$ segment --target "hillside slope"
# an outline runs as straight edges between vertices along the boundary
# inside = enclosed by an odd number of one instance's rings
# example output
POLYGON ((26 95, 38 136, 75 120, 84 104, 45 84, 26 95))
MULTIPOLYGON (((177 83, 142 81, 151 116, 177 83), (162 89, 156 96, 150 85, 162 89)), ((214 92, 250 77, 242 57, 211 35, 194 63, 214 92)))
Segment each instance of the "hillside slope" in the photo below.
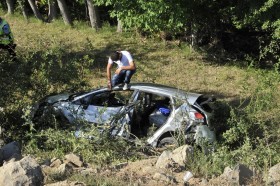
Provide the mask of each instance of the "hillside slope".
MULTIPOLYGON (((156 38, 145 38, 134 32, 116 33, 114 28, 105 26, 97 32, 87 27, 82 23, 76 23, 74 28, 67 27, 61 21, 45 24, 31 18, 28 23, 19 16, 6 16, 14 34, 18 59, 16 63, 8 60, 5 52, 1 51, 0 76, 1 85, 0 100, 0 126, 6 129, 5 136, 8 141, 15 140, 22 141, 25 153, 46 156, 62 156, 70 151, 77 151, 88 160, 94 160, 105 164, 109 164, 127 159, 134 160, 138 158, 134 156, 128 157, 127 153, 134 153, 134 149, 125 145, 116 148, 108 141, 99 150, 100 144, 93 144, 82 141, 75 141, 69 131, 57 129, 56 122, 51 123, 53 130, 35 131, 33 124, 29 117, 31 106, 46 95, 59 92, 90 89, 94 87, 106 86, 106 68, 108 56, 113 49, 129 50, 134 57, 138 72, 132 77, 132 82, 151 82, 169 85, 192 92, 197 92, 215 96, 219 101, 216 125, 222 128, 218 136, 217 151, 209 156, 198 154, 197 159, 190 165, 197 174, 208 176, 220 173, 227 166, 243 163, 260 171, 266 170, 280 161, 280 146, 279 142, 280 130, 279 124, 280 118, 279 114, 280 92, 280 80, 278 66, 274 69, 255 69, 252 61, 238 61, 230 59, 215 59, 210 60, 209 55, 196 48, 190 48, 186 42, 178 46, 176 41, 167 42, 156 38), (45 146, 42 147, 42 140, 45 146)), ((43 125, 50 124, 44 121, 43 125)))

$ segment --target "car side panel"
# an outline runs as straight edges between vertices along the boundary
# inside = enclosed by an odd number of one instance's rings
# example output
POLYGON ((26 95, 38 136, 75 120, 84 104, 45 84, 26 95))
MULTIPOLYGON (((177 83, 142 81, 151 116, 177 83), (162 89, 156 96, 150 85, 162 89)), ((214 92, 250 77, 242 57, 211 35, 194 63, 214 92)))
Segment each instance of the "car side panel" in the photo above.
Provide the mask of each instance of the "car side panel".
POLYGON ((85 120, 91 123, 96 123, 101 124, 110 122, 115 115, 118 114, 122 107, 123 106, 117 107, 106 107, 90 105, 84 111, 84 116, 85 120))

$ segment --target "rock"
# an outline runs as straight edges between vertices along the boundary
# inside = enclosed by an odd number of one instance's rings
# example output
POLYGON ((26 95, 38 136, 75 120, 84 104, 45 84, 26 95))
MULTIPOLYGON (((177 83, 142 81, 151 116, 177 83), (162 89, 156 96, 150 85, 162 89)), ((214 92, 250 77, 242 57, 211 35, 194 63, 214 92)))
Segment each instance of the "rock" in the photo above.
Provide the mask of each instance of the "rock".
POLYGON ((42 171, 40 167, 35 160, 29 156, 25 157, 19 161, 11 162, 7 163, 0 168, 0 185, 6 186, 23 185, 34 185, 39 186, 43 185, 44 179, 44 177, 42 171))
POLYGON ((87 168, 85 169, 80 171, 81 175, 86 176, 94 174, 100 173, 100 170, 96 168, 87 168))
POLYGON ((17 153, 16 153, 12 155, 9 159, 4 162, 4 164, 6 164, 10 162, 13 162, 18 161, 22 159, 22 155, 17 153))
POLYGON ((51 174, 51 173, 55 171, 52 169, 55 169, 51 167, 46 165, 41 165, 41 169, 44 174, 47 175, 51 174))
POLYGON ((41 166, 43 165, 47 166, 50 166, 52 162, 50 159, 48 159, 44 160, 41 164, 41 166))
POLYGON ((185 145, 178 148, 171 152, 169 151, 165 151, 161 154, 156 163, 156 167, 160 169, 172 169, 172 171, 177 172, 184 170, 185 165, 187 158, 190 153, 192 153, 192 147, 188 145, 185 145))
POLYGON ((74 170, 73 169, 72 165, 69 164, 71 163, 64 163, 59 166, 57 167, 51 167, 46 165, 42 165, 41 167, 42 171, 45 175, 47 181, 50 177, 52 176, 50 175, 57 175, 55 176, 59 175, 61 177, 68 176, 73 173, 74 170))
POLYGON ((224 173, 219 177, 223 178, 228 181, 228 182, 237 184, 242 185, 246 184, 253 177, 253 173, 249 168, 242 164, 239 164, 235 166, 234 169, 229 169, 231 168, 227 167, 224 169, 224 173))
POLYGON ((192 147, 188 145, 184 145, 184 146, 179 147, 172 152, 172 159, 181 166, 185 166, 185 165, 188 155, 192 154, 193 150, 193 148, 192 147))
POLYGON ((253 171, 251 170, 246 166, 242 164, 237 165, 235 168, 233 168, 235 169, 233 170, 238 172, 238 178, 239 176, 238 180, 240 185, 246 184, 248 181, 252 179, 253 175, 253 171))
POLYGON ((62 175, 66 176, 71 174, 73 171, 73 167, 67 163, 64 163, 59 166, 60 167, 55 168, 55 172, 62 175))
POLYGON ((1 148, 3 161, 7 161, 15 154, 21 154, 21 148, 19 144, 19 143, 14 141, 14 142, 9 143, 5 145, 1 148))
POLYGON ((172 152, 170 151, 164 151, 159 157, 157 161, 155 166, 160 169, 165 169, 167 168, 169 163, 170 163, 171 159, 172 152))
POLYGON ((54 158, 51 160, 50 167, 58 167, 63 163, 60 159, 54 158))
POLYGON ((268 176, 268 185, 271 185, 280 186, 280 163, 279 163, 275 165, 269 169, 268 176))
POLYGON ((167 175, 163 173, 155 173, 153 177, 153 179, 166 182, 171 183, 175 183, 176 181, 177 180, 173 177, 169 175, 167 175))
POLYGON ((84 163, 83 162, 81 157, 76 155, 72 153, 65 155, 66 161, 64 162, 68 163, 66 162, 71 162, 73 164, 78 167, 82 167, 84 163))

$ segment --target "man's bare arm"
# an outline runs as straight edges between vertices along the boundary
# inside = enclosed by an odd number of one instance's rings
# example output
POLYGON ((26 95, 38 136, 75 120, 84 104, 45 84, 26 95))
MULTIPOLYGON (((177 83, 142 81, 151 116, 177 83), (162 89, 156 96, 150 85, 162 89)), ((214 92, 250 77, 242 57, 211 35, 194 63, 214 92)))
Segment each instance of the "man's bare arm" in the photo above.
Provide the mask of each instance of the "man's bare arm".
POLYGON ((111 72, 112 64, 108 63, 107 66, 107 81, 108 79, 107 84, 109 89, 112 89, 111 76, 111 72))
POLYGON ((130 61, 132 62, 129 62, 129 66, 123 66, 117 69, 115 73, 118 74, 119 74, 121 70, 135 70, 136 68, 134 61, 130 61))
POLYGON ((107 66, 107 76, 108 82, 110 80, 111 82, 111 72, 112 64, 108 63, 107 66))

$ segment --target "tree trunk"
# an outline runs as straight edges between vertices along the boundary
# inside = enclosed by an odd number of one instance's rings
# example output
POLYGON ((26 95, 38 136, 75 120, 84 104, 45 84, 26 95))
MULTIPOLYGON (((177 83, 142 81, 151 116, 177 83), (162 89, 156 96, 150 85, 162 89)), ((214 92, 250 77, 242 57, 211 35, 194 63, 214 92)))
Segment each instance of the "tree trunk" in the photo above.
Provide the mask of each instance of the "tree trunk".
POLYGON ((96 30, 98 30, 100 27, 100 20, 99 13, 97 7, 93 5, 92 0, 86 0, 87 4, 88 10, 91 26, 93 28, 96 30))
POLYGON ((26 5, 26 1, 24 0, 20 0, 19 3, 22 13, 26 21, 27 19, 28 21, 28 17, 26 5))
POLYGON ((13 14, 14 12, 14 2, 15 4, 14 0, 6 0, 6 2, 8 9, 8 14, 13 14))
POLYGON ((48 21, 50 22, 57 18, 58 12, 57 14, 58 7, 57 2, 54 0, 48 0, 48 5, 49 9, 48 16, 48 21))
POLYGON ((122 32, 122 24, 120 20, 118 18, 117 31, 118 32, 122 32))
POLYGON ((67 5, 66 6, 65 0, 57 0, 59 8, 65 24, 71 25, 72 26, 73 24, 71 19, 70 16, 67 5))
POLYGON ((38 7, 36 5, 34 0, 28 0, 30 6, 36 18, 40 20, 44 21, 42 16, 38 9, 38 7))

